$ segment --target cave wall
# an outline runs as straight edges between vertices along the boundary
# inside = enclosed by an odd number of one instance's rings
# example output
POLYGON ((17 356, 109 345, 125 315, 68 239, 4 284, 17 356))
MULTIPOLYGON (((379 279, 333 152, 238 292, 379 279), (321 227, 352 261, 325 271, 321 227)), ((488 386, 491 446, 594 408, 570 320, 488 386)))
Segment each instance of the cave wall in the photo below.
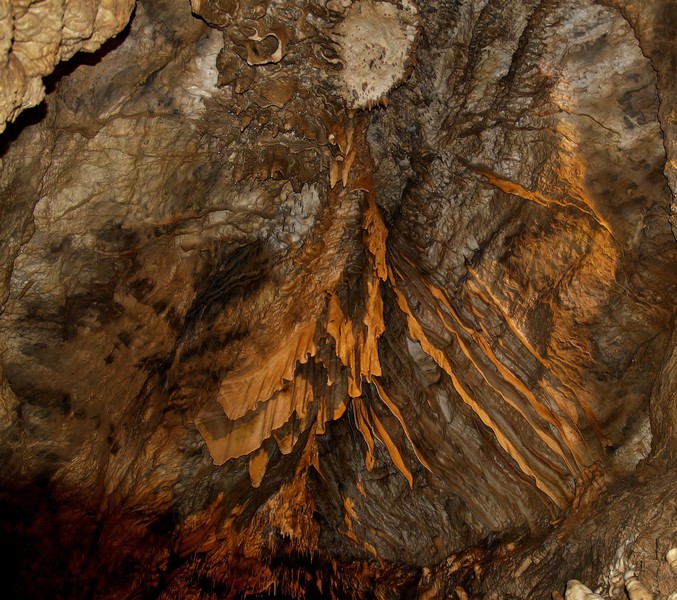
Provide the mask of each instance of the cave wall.
POLYGON ((80 51, 93 52, 99 49, 103 43, 120 32, 129 21, 135 1, 87 0, 77 2, 60 0, 41 1, 29 0, 5 1, 0 8, 0 34, 2 38, 0 53, 0 133, 4 130, 6 121, 14 121, 22 110, 35 106, 41 102, 45 94, 42 78, 51 74, 60 61, 66 61, 80 51))
MULTIPOLYGON (((674 2, 484 0, 480 2, 232 2, 147 0, 110 5, 43 3, 11 3, 0 22, 15 32, 4 51, 2 120, 13 121, 1 137, 0 424, 5 548, 17 548, 3 573, 6 588, 18 597, 208 597, 231 597, 278 588, 291 595, 350 597, 462 597, 461 592, 498 597, 545 597, 576 576, 592 579, 608 568, 641 564, 653 538, 659 555, 677 543, 669 526, 675 503, 653 514, 640 536, 638 515, 674 489, 664 474, 675 457, 675 190, 674 2), (51 71, 44 105, 17 114, 42 98, 41 78, 51 71), (611 519, 605 534, 603 516, 627 506, 628 518, 611 519), (31 52, 45 54, 39 68, 28 68, 31 52), (571 540, 563 552, 552 540, 571 540)), ((656 592, 670 592, 662 562, 650 574, 656 592)))

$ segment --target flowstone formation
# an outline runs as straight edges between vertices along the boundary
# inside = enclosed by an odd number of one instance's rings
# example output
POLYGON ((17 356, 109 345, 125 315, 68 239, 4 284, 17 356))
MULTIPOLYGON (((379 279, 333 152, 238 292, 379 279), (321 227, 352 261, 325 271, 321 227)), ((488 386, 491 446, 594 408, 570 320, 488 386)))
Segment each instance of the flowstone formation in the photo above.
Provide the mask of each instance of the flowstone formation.
POLYGON ((668 553, 677 546, 677 400, 675 184, 675 57, 670 24, 677 25, 677 2, 488 0, 470 1, 142 0, 132 3, 48 3, 10 3, 0 17, 18 32, 3 40, 9 73, 30 47, 45 57, 19 94, 19 79, 1 80, 2 119, 12 122, 1 138, 0 369, 0 545, 9 559, 0 569, 5 593, 20 598, 569 598, 668 598, 677 588, 668 553), (41 78, 51 72, 43 106, 17 114, 40 99, 41 78), (23 26, 40 13, 51 27, 23 26))
POLYGON ((79 51, 94 52, 106 41, 120 32, 129 20, 134 4, 133 0, 113 1, 107 0, 66 1, 4 0, 0 5, 0 133, 4 130, 6 121, 14 121, 21 110, 37 105, 44 97, 43 77, 50 74, 60 61, 68 60, 79 51))

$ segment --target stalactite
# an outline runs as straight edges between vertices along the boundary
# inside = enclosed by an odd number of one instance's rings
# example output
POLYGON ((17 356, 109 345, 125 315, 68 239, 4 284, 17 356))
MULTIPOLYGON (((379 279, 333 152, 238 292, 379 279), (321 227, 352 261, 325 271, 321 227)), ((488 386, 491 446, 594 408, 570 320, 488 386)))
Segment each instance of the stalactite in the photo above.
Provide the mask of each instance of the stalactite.
POLYGON ((670 0, 537 1, 253 0, 137 0, 128 28, 93 55, 83 56, 125 28, 133 2, 11 0, 0 4, 0 123, 40 100, 45 75, 46 104, 12 122, 0 143, 0 514, 0 551, 9 555, 0 571, 5 596, 238 598, 276 593, 297 598, 574 597, 660 595, 673 593, 674 499, 675 273, 673 204, 675 140, 670 0))

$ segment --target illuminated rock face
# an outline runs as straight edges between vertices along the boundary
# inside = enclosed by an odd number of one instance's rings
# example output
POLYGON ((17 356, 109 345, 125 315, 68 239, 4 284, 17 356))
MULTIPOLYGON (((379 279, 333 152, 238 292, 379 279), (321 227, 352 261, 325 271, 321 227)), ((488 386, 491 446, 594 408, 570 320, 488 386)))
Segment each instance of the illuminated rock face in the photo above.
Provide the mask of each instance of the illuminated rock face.
MULTIPOLYGON (((548 597, 552 593, 595 591, 622 598, 626 570, 654 592, 668 595, 675 580, 663 557, 675 544, 675 439, 677 252, 673 219, 675 180, 673 3, 484 1, 434 2, 253 2, 146 0, 137 4, 128 30, 106 51, 54 73, 42 116, 27 112, 4 134, 1 159, 0 352, 3 543, 12 551, 4 586, 20 597, 97 597, 233 597, 262 592, 340 598, 548 597)), ((110 29, 91 29, 89 51, 122 28, 132 7, 119 3, 110 29)), ((31 85, 71 54, 31 33, 27 43, 49 45, 52 59, 31 85)), ((11 121, 21 104, 14 103, 2 114, 11 121)))
POLYGON ((5 0, 0 7, 0 131, 4 130, 6 120, 13 121, 21 110, 37 105, 44 97, 44 89, 41 78, 51 73, 60 61, 68 60, 79 51, 94 52, 106 41, 120 32, 129 20, 134 4, 133 0, 116 1, 112 0, 5 0))

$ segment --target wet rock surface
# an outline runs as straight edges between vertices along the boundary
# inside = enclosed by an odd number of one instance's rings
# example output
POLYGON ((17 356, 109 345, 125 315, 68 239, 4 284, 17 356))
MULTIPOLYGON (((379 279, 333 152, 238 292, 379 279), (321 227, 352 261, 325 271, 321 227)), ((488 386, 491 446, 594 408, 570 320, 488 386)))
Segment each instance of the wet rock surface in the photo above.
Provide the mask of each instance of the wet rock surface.
MULTIPOLYGON (((677 242, 674 234, 675 178, 674 2, 484 0, 422 3, 367 0, 320 3, 145 0, 115 8, 115 26, 82 47, 91 50, 132 21, 121 35, 93 56, 78 54, 51 74, 44 105, 22 113, 0 138, 0 246, 0 491, 3 589, 20 598, 238 598, 258 594, 337 598, 548 598, 574 579, 608 598, 625 598, 628 570, 661 599, 677 588, 664 554, 675 545, 675 323, 677 242)), ((68 60, 79 46, 49 54, 68 60)), ((12 104, 2 118, 13 120, 21 104, 12 104)))

